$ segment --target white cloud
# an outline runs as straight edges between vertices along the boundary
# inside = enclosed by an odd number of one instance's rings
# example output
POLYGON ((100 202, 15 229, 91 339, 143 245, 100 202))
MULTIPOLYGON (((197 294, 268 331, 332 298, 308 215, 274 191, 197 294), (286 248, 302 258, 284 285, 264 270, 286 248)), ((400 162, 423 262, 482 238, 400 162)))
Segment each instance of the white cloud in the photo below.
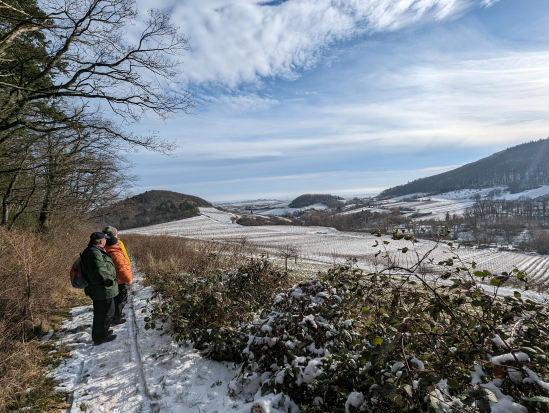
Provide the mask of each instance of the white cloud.
POLYGON ((425 62, 391 71, 380 70, 364 79, 339 80, 337 87, 339 94, 330 94, 330 100, 319 105, 317 99, 279 102, 273 99, 259 97, 253 94, 213 98, 216 109, 202 115, 186 134, 189 138, 180 138, 180 159, 225 160, 229 159, 252 160, 256 158, 273 158, 286 159, 293 156, 313 157, 323 160, 344 153, 368 153, 373 146, 382 153, 406 152, 439 145, 455 145, 472 148, 496 145, 512 145, 533 139, 545 138, 549 133, 549 51, 524 53, 507 52, 502 57, 471 60, 453 60, 433 63, 425 62), (251 111, 255 108, 278 106, 274 110, 260 115, 238 116, 226 115, 224 105, 230 106, 232 111, 251 111))
POLYGON ((482 0, 482 1, 481 5, 485 7, 489 7, 495 3, 499 1, 500 0, 482 0))
POLYGON ((271 108, 279 104, 278 100, 267 97, 261 97, 254 93, 241 93, 243 94, 231 95, 221 95, 217 97, 205 95, 201 97, 202 101, 210 105, 212 110, 219 110, 236 114, 260 112, 271 108))
POLYGON ((169 9, 173 19, 190 39, 192 47, 185 60, 186 81, 196 84, 213 83, 235 87, 243 83, 254 83, 265 77, 281 77, 293 79, 298 76, 299 70, 314 67, 325 49, 336 42, 349 39, 360 34, 398 30, 405 27, 426 22, 436 22, 459 16, 462 11, 480 2, 488 7, 494 0, 289 0, 277 5, 266 5, 254 0, 188 0, 169 5, 163 4, 164 8, 169 9))

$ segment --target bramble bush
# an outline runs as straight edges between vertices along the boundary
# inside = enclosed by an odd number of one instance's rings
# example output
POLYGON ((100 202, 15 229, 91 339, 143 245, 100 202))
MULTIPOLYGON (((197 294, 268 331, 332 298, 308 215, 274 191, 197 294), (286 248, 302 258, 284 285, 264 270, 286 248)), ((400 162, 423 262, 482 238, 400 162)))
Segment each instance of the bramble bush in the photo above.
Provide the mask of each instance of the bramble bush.
MULTIPOLYGON (((548 327, 548 311, 544 305, 522 297, 520 291, 502 290, 503 285, 514 279, 526 284, 526 274, 515 268, 498 275, 477 269, 474 262, 462 263, 455 248, 446 261, 433 262, 429 253, 418 258, 414 267, 400 268, 387 250, 380 250, 386 266, 375 271, 363 271, 354 260, 290 287, 286 285, 290 280, 269 266, 268 260, 256 261, 233 272, 214 271, 207 276, 195 277, 185 274, 162 277, 173 289, 159 288, 160 293, 173 292, 154 304, 151 315, 151 327, 157 318, 172 322, 174 336, 182 342, 189 340, 209 358, 241 363, 240 373, 229 385, 230 392, 243 394, 249 399, 271 393, 287 396, 286 409, 291 412, 305 411, 452 412, 549 412, 548 327), (437 269, 436 276, 423 273, 426 267, 437 269)), ((401 249, 398 254, 413 253, 415 241, 411 236, 395 233, 393 239, 409 239, 410 247, 401 249)), ((386 246, 389 240, 378 245, 386 246)))

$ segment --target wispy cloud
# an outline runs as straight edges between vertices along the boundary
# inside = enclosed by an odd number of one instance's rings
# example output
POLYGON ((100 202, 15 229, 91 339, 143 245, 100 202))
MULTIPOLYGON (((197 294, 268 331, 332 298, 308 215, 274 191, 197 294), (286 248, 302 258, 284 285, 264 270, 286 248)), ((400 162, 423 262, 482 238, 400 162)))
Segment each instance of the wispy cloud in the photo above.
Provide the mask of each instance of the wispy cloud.
POLYGON ((201 94, 199 98, 200 102, 206 105, 211 110, 219 110, 236 114, 252 113, 267 110, 281 103, 278 100, 264 96, 260 96, 254 93, 238 93, 236 94, 231 94, 211 95, 201 94))
POLYGON ((485 7, 489 7, 495 3, 499 1, 500 0, 482 0, 482 1, 481 5, 485 7))
POLYGON ((491 6, 494 0, 290 0, 279 3, 267 3, 254 0, 189 0, 182 2, 174 2, 163 5, 190 38, 192 49, 185 62, 186 80, 191 84, 222 84, 235 87, 243 83, 259 82, 262 78, 277 77, 292 79, 298 77, 301 70, 316 66, 325 50, 335 43, 367 33, 392 31, 427 22, 438 22, 457 17, 466 9, 475 5, 491 6))

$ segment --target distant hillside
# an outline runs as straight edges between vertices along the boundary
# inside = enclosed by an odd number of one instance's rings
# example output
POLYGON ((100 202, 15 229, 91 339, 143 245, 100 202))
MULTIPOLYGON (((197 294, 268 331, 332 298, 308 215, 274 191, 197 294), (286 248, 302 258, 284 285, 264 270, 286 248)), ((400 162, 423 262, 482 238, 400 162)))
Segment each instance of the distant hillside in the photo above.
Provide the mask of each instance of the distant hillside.
POLYGON ((110 207, 104 221, 110 225, 114 226, 120 230, 162 223, 191 217, 199 215, 198 207, 211 207, 212 205, 204 199, 194 196, 170 191, 152 190, 126 199, 110 207))
POLYGON ((434 194, 464 189, 478 189, 499 186, 506 186, 511 193, 516 193, 535 188, 549 183, 549 138, 527 143, 512 147, 475 162, 467 164, 459 168, 443 173, 429 177, 415 180, 404 185, 397 186, 383 191, 379 196, 385 198, 406 195, 416 193, 423 193, 434 194))
POLYGON ((298 197, 292 201, 289 205, 290 208, 301 208, 316 204, 323 204, 330 208, 335 208, 340 205, 340 201, 344 198, 328 194, 305 194, 298 197))

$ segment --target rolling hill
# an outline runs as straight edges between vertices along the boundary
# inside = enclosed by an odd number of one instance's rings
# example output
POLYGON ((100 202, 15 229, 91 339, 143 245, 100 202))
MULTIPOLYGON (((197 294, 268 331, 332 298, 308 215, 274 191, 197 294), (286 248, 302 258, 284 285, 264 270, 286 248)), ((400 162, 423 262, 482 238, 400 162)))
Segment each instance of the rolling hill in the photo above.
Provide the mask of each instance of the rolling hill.
POLYGON ((131 197, 119 202, 108 208, 107 212, 103 219, 103 223, 112 225, 121 230, 173 221, 200 215, 197 207, 211 207, 211 204, 203 199, 195 196, 170 191, 156 190, 152 190, 141 194, 131 197))
POLYGON ((328 194, 304 194, 294 199, 288 206, 291 208, 301 208, 309 206, 316 204, 323 204, 330 208, 335 208, 340 205, 340 201, 344 201, 341 197, 328 194))
POLYGON ((447 172, 428 177, 415 180, 406 184, 387 189, 380 193, 379 198, 387 198, 418 193, 428 194, 432 195, 452 191, 467 189, 480 189, 501 186, 505 186, 509 192, 516 193, 535 188, 549 183, 549 138, 515 146, 447 172))

